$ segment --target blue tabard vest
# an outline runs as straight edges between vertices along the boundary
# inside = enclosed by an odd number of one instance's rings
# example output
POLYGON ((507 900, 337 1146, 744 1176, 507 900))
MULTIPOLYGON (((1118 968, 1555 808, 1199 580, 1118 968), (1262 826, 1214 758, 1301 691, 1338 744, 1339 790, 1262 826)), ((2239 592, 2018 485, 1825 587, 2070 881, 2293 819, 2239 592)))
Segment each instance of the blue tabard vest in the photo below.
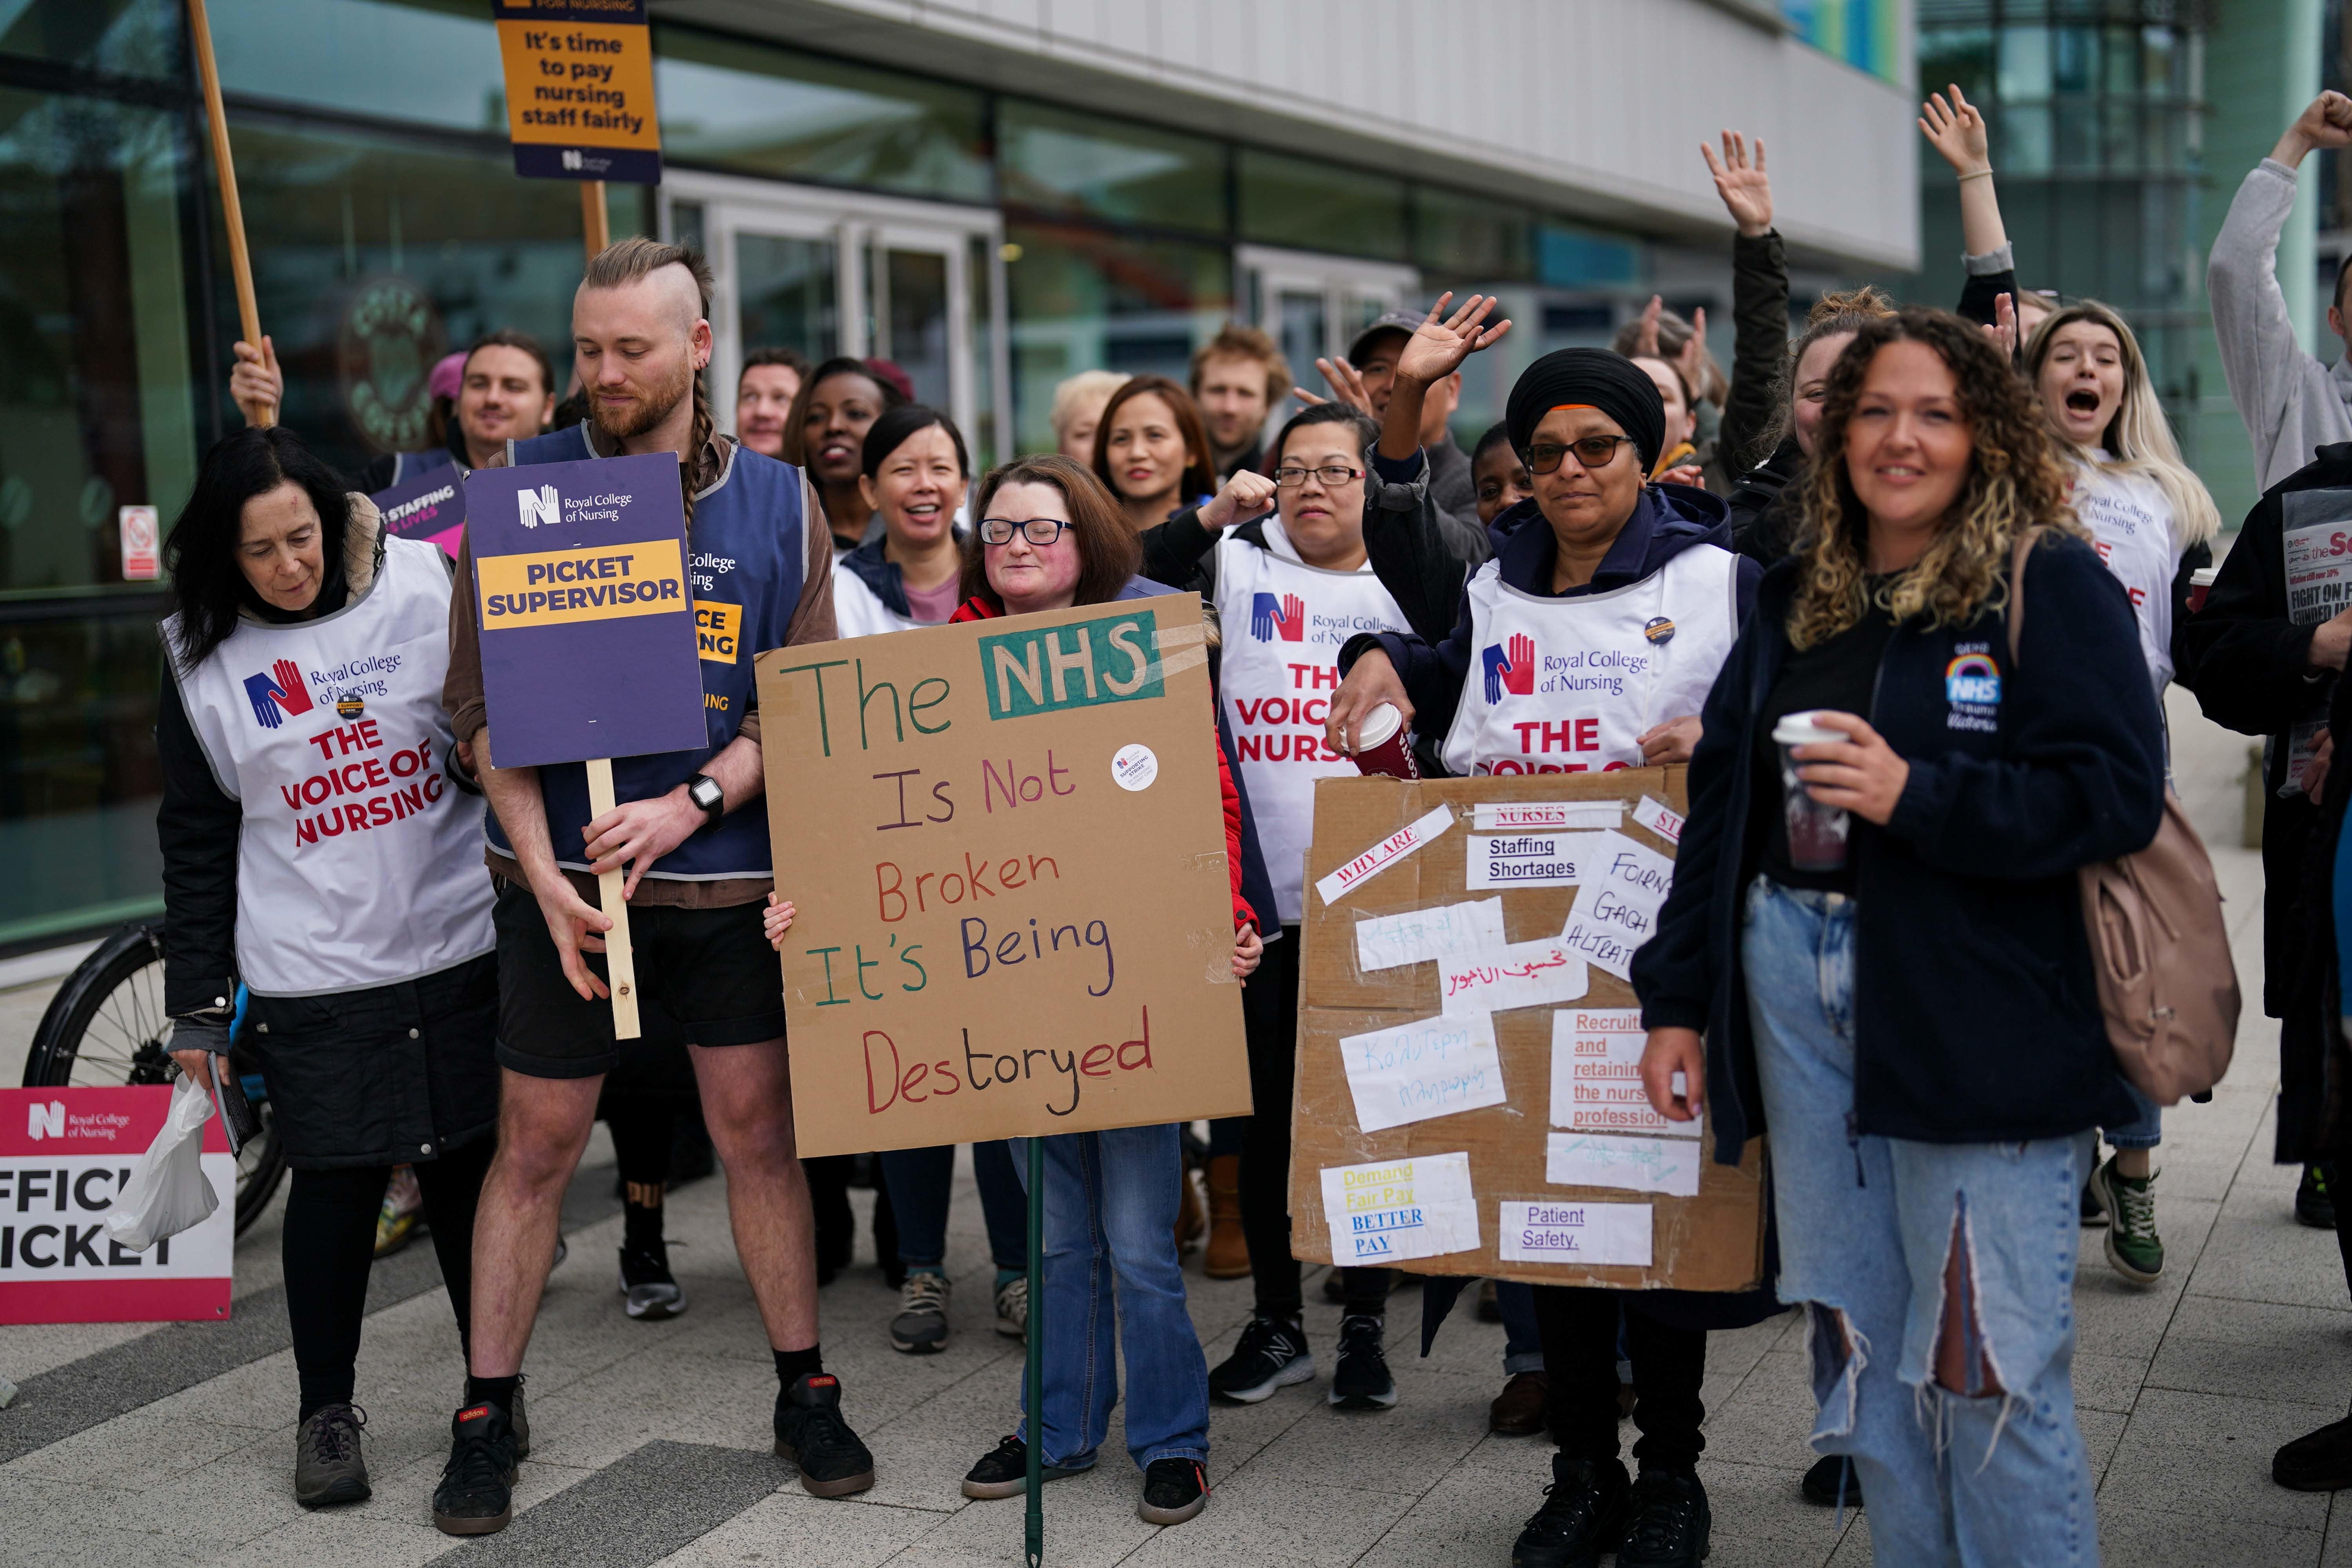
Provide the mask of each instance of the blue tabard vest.
POLYGON ((396 454, 391 483, 396 485, 415 479, 439 468, 458 468, 456 459, 446 447, 436 447, 425 451, 396 454))
MULTIPOLYGON (((800 469, 727 442, 729 459, 717 482, 698 494, 688 534, 689 575, 697 605, 729 605, 736 628, 731 655, 705 650, 701 658, 708 745, 698 750, 613 759, 615 799, 622 803, 661 796, 686 782, 736 737, 742 714, 755 700, 754 658, 782 645, 803 591, 805 558, 803 478, 800 469)), ((767 811, 755 803, 700 828, 646 873, 651 878, 685 880, 768 878, 772 875, 767 811)), ((584 766, 574 763, 538 769, 555 858, 569 870, 587 868, 583 830, 591 817, 584 766)), ((515 466, 594 458, 583 425, 509 445, 509 462, 515 466)), ((502 856, 513 854, 494 813, 486 813, 488 842, 502 856)))

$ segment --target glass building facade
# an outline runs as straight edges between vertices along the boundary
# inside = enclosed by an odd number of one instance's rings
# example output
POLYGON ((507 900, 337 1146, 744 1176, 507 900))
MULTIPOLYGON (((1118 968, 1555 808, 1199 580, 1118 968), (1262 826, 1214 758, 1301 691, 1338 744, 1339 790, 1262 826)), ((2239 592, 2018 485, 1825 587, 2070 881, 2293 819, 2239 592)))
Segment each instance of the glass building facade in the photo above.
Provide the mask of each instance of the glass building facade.
MULTIPOLYGON (((1466 441, 1495 418, 1517 369, 1550 347, 1606 341, 1662 276, 1719 281, 1669 289, 1669 303, 1727 308, 1727 260, 1519 204, 1319 158, 687 26, 656 24, 654 37, 667 184, 612 188, 612 227, 709 244, 720 276, 719 368, 760 343, 892 356, 929 396, 964 412, 980 461, 1052 446, 1045 417, 1055 383, 1087 367, 1183 375, 1194 347, 1237 317, 1275 330, 1303 374, 1377 312, 1451 289, 1499 292, 1519 329, 1472 369, 1456 429, 1466 441)), ((0 13, 0 955, 161 910, 152 729, 163 585, 122 580, 117 509, 152 504, 169 526, 206 447, 239 422, 225 394, 237 314, 182 0, 15 0, 0 13)), ((582 257, 576 188, 513 175, 496 36, 480 0, 213 0, 210 7, 263 321, 289 380, 281 418, 339 466, 419 444, 429 365, 489 328, 520 327, 561 350, 582 257)), ((1833 54, 1875 70, 1890 0, 1787 0, 1797 30, 1833 54)))
MULTIPOLYGON (((2200 236, 2203 14, 2186 0, 1923 0, 1917 12, 1919 83, 1923 94, 1954 82, 1987 114, 2000 205, 2022 286, 2108 302, 2131 321, 2191 464, 2198 461, 2200 342, 2211 333, 2204 300, 2200 236)), ((1922 139, 1922 252, 1927 262, 1911 296, 1928 300, 1958 297, 1962 246, 1957 187, 1951 170, 1922 139)))

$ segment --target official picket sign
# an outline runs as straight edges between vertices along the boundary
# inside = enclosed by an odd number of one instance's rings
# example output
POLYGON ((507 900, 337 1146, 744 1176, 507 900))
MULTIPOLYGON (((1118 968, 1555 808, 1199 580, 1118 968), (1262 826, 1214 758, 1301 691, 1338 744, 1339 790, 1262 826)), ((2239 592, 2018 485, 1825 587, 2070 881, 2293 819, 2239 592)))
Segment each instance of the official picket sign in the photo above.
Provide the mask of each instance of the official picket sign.
POLYGON ((1249 1109, 1225 847, 1199 599, 1169 595, 776 650, 757 665, 777 890, 799 909, 782 956, 799 1149, 808 1156, 1243 1115, 1249 1109))
POLYGON ((230 1314, 236 1173, 217 1116, 205 1124, 200 1163, 220 1203, 205 1221, 141 1253, 127 1253, 109 1239, 103 1221, 139 1159, 163 1126, 173 1090, 163 1085, 0 1089, 0 1324, 217 1321, 230 1314))
POLYGON ((659 184, 661 174, 659 131, 655 110, 653 58, 644 0, 492 0, 504 70, 509 133, 517 174, 520 176, 659 184))
POLYGON ((467 522, 473 551, 485 694, 497 764, 530 766, 690 750, 708 744, 693 590, 684 562, 686 531, 676 454, 663 453, 473 471, 464 481, 467 522))
POLYGON ((453 560, 457 558, 465 535, 466 506, 463 473, 453 465, 446 465, 397 483, 370 496, 380 510, 385 533, 393 537, 419 539, 436 546, 453 560))

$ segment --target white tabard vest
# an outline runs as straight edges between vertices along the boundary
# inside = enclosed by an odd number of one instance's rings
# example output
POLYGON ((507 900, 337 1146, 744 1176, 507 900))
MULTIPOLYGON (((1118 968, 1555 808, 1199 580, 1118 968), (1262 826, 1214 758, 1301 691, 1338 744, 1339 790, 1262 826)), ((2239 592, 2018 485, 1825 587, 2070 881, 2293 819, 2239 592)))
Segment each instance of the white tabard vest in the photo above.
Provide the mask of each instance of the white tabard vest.
POLYGON ((1221 689, 1237 753, 1230 761, 1241 771, 1281 922, 1293 925, 1301 919, 1304 860, 1311 836, 1314 781, 1326 776, 1355 776, 1355 764, 1323 742, 1329 698, 1339 684, 1336 658, 1342 643, 1359 632, 1407 629, 1406 617, 1369 565, 1353 573, 1314 568, 1299 561, 1276 521, 1264 525, 1270 550, 1229 534, 1217 544, 1217 605, 1222 641, 1221 689))
POLYGON ((1558 598, 1532 595, 1502 583, 1497 561, 1490 561, 1475 574, 1468 590, 1472 618, 1472 658, 1456 713, 1440 754, 1449 771, 1462 775, 1615 770, 1642 763, 1637 737, 1658 723, 1697 713, 1737 637, 1738 556, 1717 546, 1698 543, 1682 551, 1649 577, 1605 594, 1558 598))
MULTIPOLYGON (((239 973, 253 991, 268 995, 313 995, 373 988, 443 970, 493 950, 492 887, 479 858, 481 804, 448 782, 451 729, 442 703, 451 583, 445 555, 425 542, 392 538, 370 590, 341 611, 313 621, 278 626, 246 621, 199 666, 178 679, 185 712, 222 790, 241 804, 236 948, 239 973)), ((165 624, 167 647, 177 642, 176 616, 165 624)))
POLYGON ((2092 461, 2074 464, 2072 500, 2079 519, 2093 534, 2095 548, 2126 591, 2135 610, 2144 653, 2161 710, 2163 693, 2174 672, 2169 646, 2172 616, 2171 585, 2178 568, 2179 552, 2175 547, 2170 503, 2152 479, 2106 467, 2106 455, 2100 451, 2092 461))

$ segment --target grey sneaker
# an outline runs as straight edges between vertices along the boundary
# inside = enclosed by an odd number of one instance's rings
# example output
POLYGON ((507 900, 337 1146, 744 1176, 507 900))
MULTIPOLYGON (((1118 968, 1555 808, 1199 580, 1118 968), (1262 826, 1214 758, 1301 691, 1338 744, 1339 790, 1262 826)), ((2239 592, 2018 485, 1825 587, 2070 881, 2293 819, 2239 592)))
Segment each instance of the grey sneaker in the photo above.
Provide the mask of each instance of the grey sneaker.
POLYGON ((994 1291, 995 1331, 1003 1335, 1026 1340, 1029 1311, 1027 1275, 1024 1274, 1011 1279, 994 1291))
POLYGON ((364 1500, 372 1495, 372 1488, 362 1453, 360 1431, 366 1422, 364 1412, 348 1403, 324 1405, 300 1425, 296 1437, 296 1501, 310 1510, 364 1500))
POLYGON ((888 1326, 894 1349, 910 1354, 933 1354, 946 1348, 949 1333, 947 1313, 950 1293, 950 1282, 941 1272, 925 1270, 909 1272, 901 1289, 900 1310, 888 1326))

